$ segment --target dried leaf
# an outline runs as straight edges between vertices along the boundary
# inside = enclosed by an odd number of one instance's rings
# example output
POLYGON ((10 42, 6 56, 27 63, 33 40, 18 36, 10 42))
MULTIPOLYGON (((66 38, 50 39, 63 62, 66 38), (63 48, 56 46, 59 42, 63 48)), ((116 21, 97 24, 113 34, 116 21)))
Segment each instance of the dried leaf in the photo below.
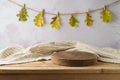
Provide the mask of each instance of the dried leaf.
POLYGON ((91 26, 93 23, 93 21, 91 17, 89 12, 87 12, 86 15, 86 17, 84 21, 85 22, 87 26, 91 26))
POLYGON ((27 21, 28 13, 27 14, 27 9, 25 5, 24 3, 24 5, 20 11, 18 15, 17 13, 17 17, 19 17, 19 21, 27 21))
POLYGON ((44 17, 44 10, 40 12, 35 16, 35 17, 34 21, 35 25, 39 27, 39 26, 43 26, 45 24, 44 17))
POLYGON ((50 26, 54 29, 57 29, 60 25, 60 19, 59 12, 55 17, 51 18, 53 19, 50 24, 52 25, 50 26))
POLYGON ((101 13, 100 17, 103 21, 104 22, 106 23, 111 22, 112 18, 112 15, 109 10, 105 7, 104 7, 101 12, 100 15, 101 13))
POLYGON ((74 14, 72 14, 69 20, 69 24, 73 27, 79 26, 78 25, 79 21, 75 18, 74 14))

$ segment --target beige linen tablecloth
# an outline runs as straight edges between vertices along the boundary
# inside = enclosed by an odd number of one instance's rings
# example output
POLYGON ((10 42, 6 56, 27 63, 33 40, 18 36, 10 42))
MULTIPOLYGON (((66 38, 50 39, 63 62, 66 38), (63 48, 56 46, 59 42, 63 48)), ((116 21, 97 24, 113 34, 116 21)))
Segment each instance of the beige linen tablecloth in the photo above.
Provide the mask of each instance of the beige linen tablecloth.
POLYGON ((10 64, 14 64, 23 63, 36 61, 44 59, 46 60, 50 60, 51 59, 51 55, 53 52, 64 51, 84 51, 89 52, 96 55, 98 58, 98 60, 106 62, 116 63, 120 63, 120 49, 106 48, 101 48, 94 46, 90 45, 77 41, 56 41, 58 42, 53 42, 45 43, 37 44, 33 46, 26 48, 25 48, 22 46, 14 46, 8 47, 4 49, 0 50, 0 65, 10 64))

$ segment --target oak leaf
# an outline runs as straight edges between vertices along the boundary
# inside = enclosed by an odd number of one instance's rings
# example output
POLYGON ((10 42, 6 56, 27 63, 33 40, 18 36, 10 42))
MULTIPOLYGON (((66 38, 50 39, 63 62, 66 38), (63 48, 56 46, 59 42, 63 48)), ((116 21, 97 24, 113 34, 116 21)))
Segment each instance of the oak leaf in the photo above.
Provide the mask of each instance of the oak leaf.
POLYGON ((39 26, 43 26, 45 24, 44 17, 44 10, 43 10, 39 12, 35 17, 34 21, 35 25, 39 27, 39 26))
POLYGON ((75 17, 74 14, 72 14, 69 20, 69 24, 73 27, 77 27, 79 22, 75 17))
POLYGON ((100 18, 101 18, 103 22, 107 23, 111 22, 112 18, 112 15, 109 10, 108 10, 105 6, 100 13, 100 18))
POLYGON ((89 12, 87 12, 86 15, 86 17, 84 21, 85 22, 87 26, 91 26, 93 23, 93 21, 91 17, 89 12))
POLYGON ((16 16, 19 17, 19 21, 27 21, 27 19, 28 15, 27 10, 25 3, 24 5, 20 11, 16 16))
POLYGON ((55 29, 57 29, 60 25, 60 19, 59 12, 54 18, 53 16, 51 23, 50 23, 52 28, 55 29))

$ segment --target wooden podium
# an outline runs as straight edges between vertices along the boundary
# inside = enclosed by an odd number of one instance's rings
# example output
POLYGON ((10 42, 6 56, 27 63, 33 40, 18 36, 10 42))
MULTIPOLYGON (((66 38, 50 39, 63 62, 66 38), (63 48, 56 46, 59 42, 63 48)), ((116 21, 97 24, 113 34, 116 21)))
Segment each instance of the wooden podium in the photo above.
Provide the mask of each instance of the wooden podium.
POLYGON ((91 53, 86 52, 82 52, 78 51, 80 52, 57 52, 53 53, 51 57, 52 57, 52 62, 59 65, 70 66, 77 66, 75 67, 79 66, 77 67, 82 66, 88 66, 96 64, 97 60, 97 56, 91 53))

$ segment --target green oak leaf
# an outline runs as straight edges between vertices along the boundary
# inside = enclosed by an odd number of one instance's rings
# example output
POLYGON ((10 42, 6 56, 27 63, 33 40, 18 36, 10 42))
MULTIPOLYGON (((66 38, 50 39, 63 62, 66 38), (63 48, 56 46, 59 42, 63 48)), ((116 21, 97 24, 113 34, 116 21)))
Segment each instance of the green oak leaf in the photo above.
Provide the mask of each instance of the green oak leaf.
POLYGON ((27 9, 25 5, 24 3, 24 5, 20 11, 18 15, 17 13, 17 17, 19 17, 19 21, 27 21, 28 13, 27 14, 27 9))
POLYGON ((79 22, 75 17, 73 14, 72 14, 69 20, 69 24, 73 27, 77 27, 79 22))

